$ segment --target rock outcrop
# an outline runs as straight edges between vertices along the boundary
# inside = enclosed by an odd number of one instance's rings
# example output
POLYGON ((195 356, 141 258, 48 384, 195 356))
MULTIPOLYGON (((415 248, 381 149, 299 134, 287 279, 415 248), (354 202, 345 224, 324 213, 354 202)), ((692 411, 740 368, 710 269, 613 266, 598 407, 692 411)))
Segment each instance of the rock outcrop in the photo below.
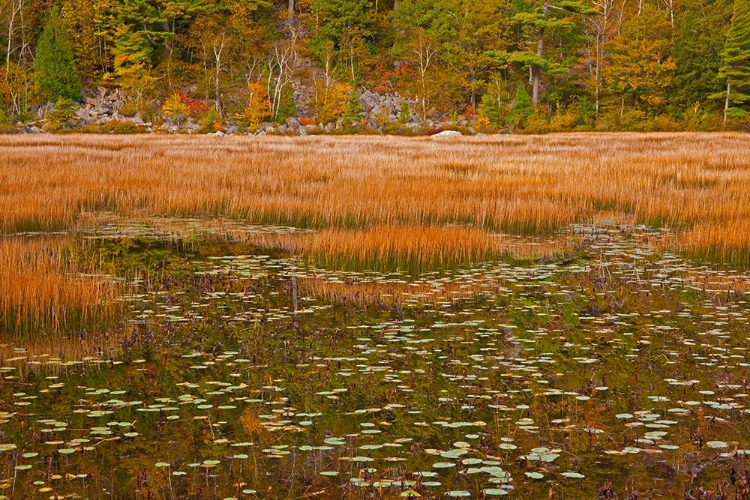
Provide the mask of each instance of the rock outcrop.
MULTIPOLYGON (((415 111, 417 105, 403 97, 391 92, 383 94, 367 89, 360 89, 359 96, 362 114, 360 123, 344 124, 343 118, 327 123, 316 123, 310 117, 289 117, 282 124, 265 122, 256 130, 249 132, 259 135, 301 135, 341 133, 365 129, 372 132, 396 134, 433 133, 440 137, 462 135, 462 133, 445 130, 456 125, 463 127, 465 133, 473 133, 467 120, 462 118, 459 122, 423 121, 415 111)), ((126 97, 120 89, 97 88, 85 97, 82 103, 65 109, 64 128, 68 130, 80 130, 100 132, 152 132, 156 129, 161 132, 172 133, 197 133, 205 129, 195 118, 156 116, 158 125, 154 127, 138 113, 132 116, 126 116, 126 97)), ((19 132, 34 133, 51 129, 51 116, 60 121, 60 112, 51 104, 38 108, 38 121, 18 125, 19 132)), ((240 124, 230 118, 225 120, 220 133, 211 132, 218 136, 238 133, 240 124)))

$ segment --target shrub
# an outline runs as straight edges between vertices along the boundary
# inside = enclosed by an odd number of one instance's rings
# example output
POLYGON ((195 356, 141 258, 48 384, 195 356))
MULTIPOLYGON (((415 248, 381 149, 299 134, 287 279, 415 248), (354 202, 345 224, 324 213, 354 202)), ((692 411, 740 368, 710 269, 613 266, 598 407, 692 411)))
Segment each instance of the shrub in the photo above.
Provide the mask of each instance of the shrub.
POLYGON ((501 123, 501 111, 499 102, 497 98, 489 94, 484 94, 481 99, 481 102, 479 106, 479 116, 485 118, 488 125, 492 125, 499 126, 501 123))
POLYGON ((221 130, 223 124, 222 122, 222 118, 219 112, 216 108, 212 107, 205 116, 201 122, 201 131, 205 133, 210 133, 215 132, 221 130))
POLYGON ((342 117, 344 127, 349 129, 355 127, 360 124, 361 119, 363 115, 359 94, 355 86, 353 87, 349 94, 345 108, 342 117))
POLYGON ((50 131, 62 131, 75 117, 75 106, 73 101, 63 98, 59 98, 55 103, 52 111, 47 114, 46 119, 46 128, 50 131))
POLYGON ((166 116, 175 119, 179 125, 190 113, 190 109, 183 98, 183 94, 176 92, 167 98, 161 108, 162 113, 166 116))
POLYGON ((129 121, 111 120, 101 125, 100 130, 101 133, 121 134, 135 134, 139 132, 138 127, 133 123, 129 121))
POLYGON ((411 112, 408 101, 406 99, 402 99, 400 108, 398 116, 398 123, 405 124, 409 122, 411 118, 411 112))

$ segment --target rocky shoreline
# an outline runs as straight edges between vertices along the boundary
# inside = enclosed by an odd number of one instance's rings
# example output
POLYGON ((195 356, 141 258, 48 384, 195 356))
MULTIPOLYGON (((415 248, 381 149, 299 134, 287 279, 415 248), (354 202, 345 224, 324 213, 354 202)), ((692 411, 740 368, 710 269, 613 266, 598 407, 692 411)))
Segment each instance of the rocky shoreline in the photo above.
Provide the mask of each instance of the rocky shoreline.
POLYGON ((68 132, 115 133, 153 133, 196 134, 201 133, 219 136, 240 134, 249 135, 280 135, 303 136, 308 135, 354 133, 411 135, 472 135, 476 133, 473 120, 460 116, 453 120, 421 120, 414 111, 410 111, 407 120, 402 114, 403 98, 394 93, 382 94, 364 89, 359 96, 362 114, 362 120, 353 126, 345 126, 343 118, 327 123, 317 123, 305 117, 289 117, 282 123, 265 122, 252 132, 244 129, 239 122, 230 118, 221 121, 221 127, 215 130, 208 130, 198 119, 191 117, 182 119, 166 116, 162 112, 153 113, 149 121, 139 112, 128 114, 126 95, 118 88, 112 89, 97 87, 84 98, 82 102, 70 105, 62 122, 53 127, 52 122, 56 112, 55 105, 51 103, 36 109, 36 119, 25 123, 16 123, 19 133, 68 132))

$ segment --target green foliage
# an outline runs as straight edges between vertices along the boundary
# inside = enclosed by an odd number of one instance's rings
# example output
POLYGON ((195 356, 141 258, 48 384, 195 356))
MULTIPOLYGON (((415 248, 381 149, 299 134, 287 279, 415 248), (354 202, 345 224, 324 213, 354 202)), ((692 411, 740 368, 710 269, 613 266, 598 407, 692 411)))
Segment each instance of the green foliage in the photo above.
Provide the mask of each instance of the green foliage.
POLYGON ((360 100, 356 85, 350 91, 342 117, 344 127, 349 128, 356 127, 362 118, 363 114, 360 100))
POLYGON ((37 88, 37 95, 40 102, 54 102, 60 99, 75 101, 81 100, 81 81, 77 71, 66 28, 56 10, 52 10, 47 23, 40 37, 35 54, 34 67, 34 75, 37 88))
POLYGON ((61 131, 75 118, 75 107, 74 102, 68 99, 61 97, 54 104, 54 109, 46 115, 46 129, 49 131, 61 131))
POLYGON ((478 111, 480 116, 486 117, 489 123, 496 126, 501 125, 501 112, 499 103, 497 98, 489 94, 484 94, 482 96, 478 111))
POLYGON ((532 103, 537 106, 544 74, 559 75, 566 73, 568 69, 564 64, 565 58, 571 49, 576 50, 570 43, 576 41, 586 15, 596 13, 585 0, 564 0, 555 2, 551 0, 521 0, 515 3, 517 10, 512 16, 518 35, 515 41, 517 49, 507 54, 507 63, 529 72, 531 76, 532 92, 532 103), (550 38, 555 41, 555 50, 549 52, 550 38))
POLYGON ((284 2, 265 0, 60 0, 22 3, 14 22, 8 9, 0 8, 1 32, 0 89, 5 107, 0 116, 4 121, 33 120, 32 105, 81 97, 81 80, 87 91, 98 84, 121 87, 127 103, 122 113, 155 113, 154 120, 169 115, 179 122, 184 117, 170 96, 185 90, 225 116, 245 123, 249 82, 264 81, 272 110, 261 118, 282 122, 304 108, 320 121, 332 122, 342 115, 349 124, 360 120, 343 82, 357 81, 370 90, 405 96, 397 121, 409 123, 412 113, 425 121, 460 115, 469 106, 476 106, 483 129, 526 126, 534 107, 541 113, 531 124, 541 131, 544 121, 551 130, 633 129, 642 110, 649 127, 670 128, 667 119, 654 126, 657 117, 667 116, 689 130, 710 130, 728 100, 726 119, 743 125, 742 113, 750 111, 750 6, 747 0, 681 0, 677 2, 590 2, 582 0, 406 0, 380 2, 369 0, 295 0, 292 15, 284 2), (298 62, 309 56, 319 59, 315 69, 298 62), (27 49, 36 47, 36 62, 27 49), (514 99, 518 85, 526 86, 518 96, 514 99))
POLYGON ((596 111, 595 104, 586 96, 582 96, 574 101, 568 108, 570 112, 572 112, 575 117, 574 124, 575 128, 582 129, 591 129, 595 124, 596 111))
POLYGON ((216 108, 212 107, 208 111, 205 117, 201 121, 201 131, 205 133, 212 133, 221 130, 223 123, 221 115, 216 108))
POLYGON ((324 59, 327 43, 332 43, 334 52, 360 51, 361 47, 358 42, 368 39, 372 34, 372 25, 373 21, 367 0, 312 0, 312 12, 316 18, 313 48, 320 60, 324 59))
POLYGON ((100 126, 98 133, 109 133, 121 135, 135 134, 139 132, 138 127, 133 123, 129 121, 111 120, 100 126))
POLYGON ((407 99, 402 99, 401 104, 399 111, 398 118, 398 123, 405 124, 409 122, 411 118, 411 113, 408 101, 407 99))
POLYGON ((11 117, 8 111, 7 107, 3 101, 1 94, 0 96, 0 126, 5 125, 9 125, 10 123, 11 117))
POLYGON ((639 109, 651 114, 657 114, 665 111, 667 102, 668 90, 671 86, 673 74, 676 67, 669 53, 670 40, 669 33, 669 19, 666 12, 646 4, 639 14, 624 23, 620 34, 612 42, 612 63, 605 74, 611 89, 614 93, 631 102, 639 109))
POLYGON ((62 0, 61 4, 60 15, 68 29, 71 47, 75 56, 76 66, 83 81, 94 82, 100 78, 105 71, 111 70, 111 52, 110 47, 113 39, 111 32, 113 27, 111 13, 111 0, 62 0))
POLYGON ((724 115, 735 118, 744 116, 747 106, 750 102, 750 3, 746 0, 735 0, 731 24, 728 30, 725 47, 722 53, 723 63, 718 76, 727 84, 727 97, 730 107, 724 115))
POLYGON ((673 42, 670 49, 676 67, 671 98, 672 103, 678 115, 684 110, 691 108, 697 103, 703 103, 704 108, 712 109, 718 106, 718 102, 706 101, 707 96, 722 92, 726 84, 717 76, 722 63, 722 55, 727 29, 730 24, 732 2, 725 0, 685 0, 680 11, 677 15, 677 26, 673 33, 673 42))
POLYGON ((275 121, 279 123, 284 123, 290 117, 295 117, 297 114, 296 105, 294 99, 294 93, 291 86, 285 86, 282 90, 279 104, 275 121))
POLYGON ((524 84, 522 83, 518 85, 512 109, 509 118, 513 127, 519 126, 523 127, 525 121, 534 111, 533 103, 532 103, 531 98, 524 84))

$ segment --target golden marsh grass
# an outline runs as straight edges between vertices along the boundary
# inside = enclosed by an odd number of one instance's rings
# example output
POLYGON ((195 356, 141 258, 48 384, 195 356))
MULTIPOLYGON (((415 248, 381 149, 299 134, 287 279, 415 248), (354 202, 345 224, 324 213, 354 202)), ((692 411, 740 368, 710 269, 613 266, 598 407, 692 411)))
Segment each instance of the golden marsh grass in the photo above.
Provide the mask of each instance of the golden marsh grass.
POLYGON ((634 214, 640 221, 680 228, 745 220, 749 218, 750 139, 742 134, 571 134, 539 137, 482 137, 457 140, 368 137, 335 138, 331 137, 288 138, 125 136, 15 136, 0 138, 1 175, 0 224, 5 232, 27 229, 50 229, 72 226, 81 211, 107 210, 126 214, 214 216, 323 229, 358 229, 386 226, 470 225, 481 230, 531 233, 564 227, 571 222, 589 219, 602 210, 615 210, 634 214))

